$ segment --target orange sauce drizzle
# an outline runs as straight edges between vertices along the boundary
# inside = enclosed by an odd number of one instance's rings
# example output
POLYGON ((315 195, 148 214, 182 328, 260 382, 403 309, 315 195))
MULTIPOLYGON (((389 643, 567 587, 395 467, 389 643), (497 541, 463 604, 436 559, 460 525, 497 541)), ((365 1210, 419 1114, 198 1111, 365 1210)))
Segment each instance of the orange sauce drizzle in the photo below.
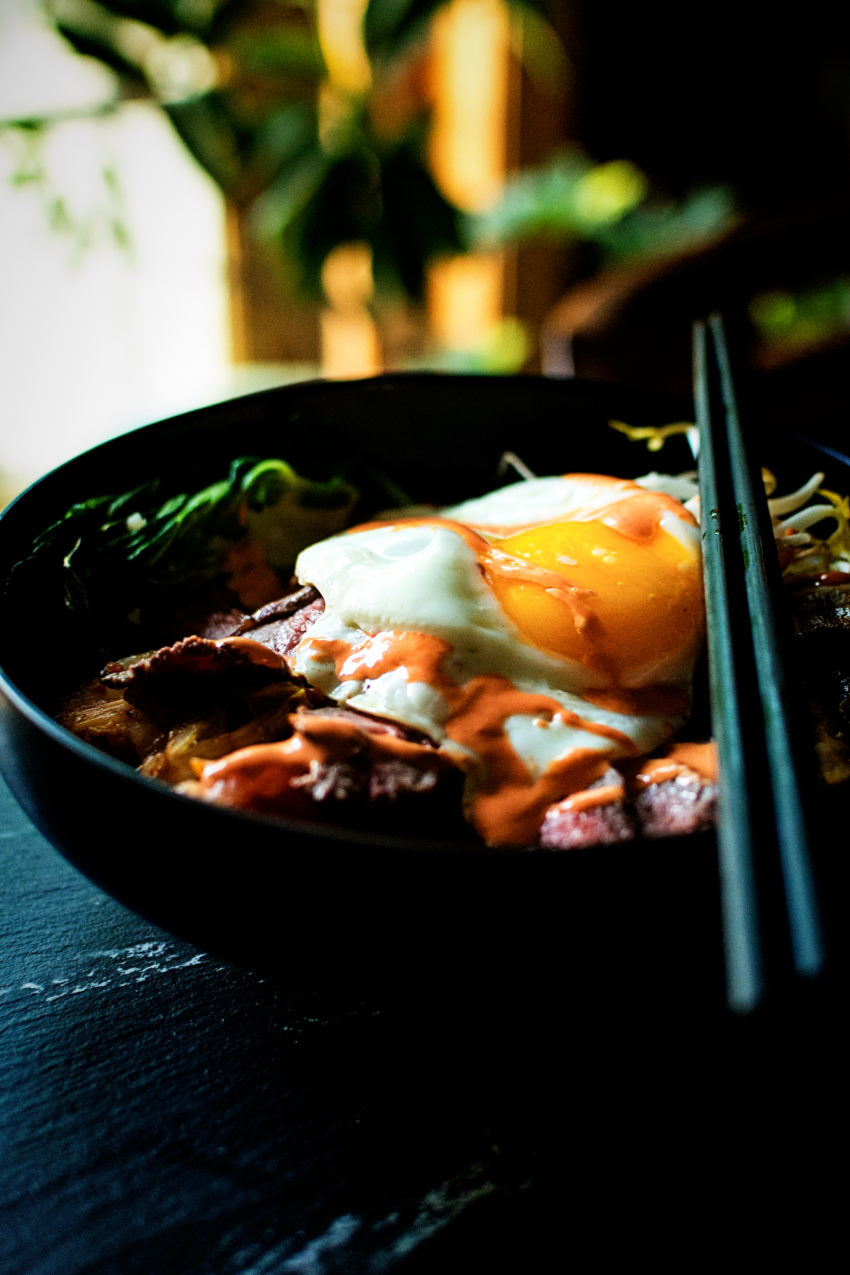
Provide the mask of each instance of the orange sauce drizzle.
POLYGON ((597 512, 596 516, 599 520, 632 540, 643 542, 651 541, 658 534, 663 513, 671 511, 679 520, 696 524, 694 519, 679 501, 663 493, 648 491, 634 484, 634 491, 625 499, 597 512))
POLYGON ((680 742, 673 745, 664 756, 644 760, 634 775, 634 782, 639 787, 644 787, 667 780, 673 779, 685 769, 693 770, 710 781, 715 781, 717 776, 717 756, 716 745, 712 740, 704 743, 680 742))
POLYGON ((381 734, 376 744, 368 732, 359 728, 349 720, 305 714, 293 714, 294 734, 282 741, 250 745, 212 761, 193 759, 192 767, 207 795, 231 805, 252 807, 272 804, 284 793, 297 786, 298 777, 309 774, 314 764, 325 764, 349 755, 353 736, 365 747, 376 746, 384 756, 389 753, 403 759, 421 755, 423 745, 389 733, 381 734))
POLYGON ((575 811, 581 811, 591 809, 595 807, 623 800, 625 796, 625 786, 622 781, 618 781, 583 789, 569 795, 558 803, 559 808, 575 811))
MULTIPOLYGON (((711 782, 716 781, 717 767, 716 744, 712 741, 702 743, 690 742, 679 742, 671 745, 665 755, 641 760, 636 769, 634 762, 628 764, 627 771, 630 777, 630 783, 639 789, 674 779, 685 771, 692 770, 711 782)), ((560 807, 571 810, 582 810, 624 799, 626 793, 625 782, 619 781, 572 793, 558 802, 560 807)))
POLYGON ((546 807, 569 791, 587 787, 609 767, 608 755, 592 749, 577 749, 551 765, 535 780, 511 746, 503 726, 509 717, 520 714, 531 715, 547 722, 557 719, 610 741, 618 753, 633 754, 634 744, 623 733, 570 712, 550 696, 517 691, 505 677, 483 674, 460 686, 444 672, 443 661, 452 652, 449 644, 437 636, 406 632, 386 632, 369 638, 354 650, 340 641, 307 638, 313 656, 333 659, 339 679, 367 680, 404 666, 411 681, 422 681, 440 691, 451 709, 445 729, 449 739, 476 754, 481 761, 485 778, 474 787, 469 810, 471 821, 485 841, 491 844, 524 844, 534 839, 546 807))

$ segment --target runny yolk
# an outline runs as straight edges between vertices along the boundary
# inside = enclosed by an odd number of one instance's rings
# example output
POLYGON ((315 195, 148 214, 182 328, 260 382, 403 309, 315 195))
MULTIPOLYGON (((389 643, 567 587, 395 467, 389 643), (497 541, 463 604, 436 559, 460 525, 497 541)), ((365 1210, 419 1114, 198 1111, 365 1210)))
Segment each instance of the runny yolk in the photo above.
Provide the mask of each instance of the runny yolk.
POLYGON ((620 686, 639 684, 652 677, 665 678, 680 664, 686 677, 701 637, 703 602, 698 554, 663 529, 657 521, 622 522, 618 527, 603 519, 546 524, 497 541, 492 556, 483 564, 486 577, 504 611, 532 645, 606 674, 620 686))

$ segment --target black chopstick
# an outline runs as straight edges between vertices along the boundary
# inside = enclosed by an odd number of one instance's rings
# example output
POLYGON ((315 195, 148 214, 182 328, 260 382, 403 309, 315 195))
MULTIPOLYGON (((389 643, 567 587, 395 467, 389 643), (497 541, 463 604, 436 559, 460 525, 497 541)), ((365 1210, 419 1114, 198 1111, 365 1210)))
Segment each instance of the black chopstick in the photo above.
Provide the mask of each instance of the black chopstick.
POLYGON ((741 428, 722 319, 716 316, 694 325, 694 391, 699 440, 698 454, 712 718, 719 759, 718 837, 728 1002, 733 1010, 750 1011, 788 989, 791 980, 819 975, 824 965, 824 948, 812 864, 809 826, 795 758, 782 644, 779 635, 772 575, 778 568, 763 483, 755 484, 741 428))

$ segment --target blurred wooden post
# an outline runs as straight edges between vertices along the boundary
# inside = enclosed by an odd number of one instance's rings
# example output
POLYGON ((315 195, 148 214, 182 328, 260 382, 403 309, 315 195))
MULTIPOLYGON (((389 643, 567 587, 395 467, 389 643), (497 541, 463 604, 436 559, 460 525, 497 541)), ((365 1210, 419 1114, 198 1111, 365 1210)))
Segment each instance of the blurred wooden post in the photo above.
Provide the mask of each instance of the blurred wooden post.
MULTIPOLYGON (((329 266, 334 296, 325 308, 300 301, 287 291, 273 247, 258 244, 239 209, 229 211, 234 356, 236 360, 307 363, 333 377, 366 374, 420 358, 429 346, 463 355, 484 352, 505 316, 518 316, 536 335, 539 321, 560 293, 560 276, 552 245, 466 254, 435 264, 429 272, 424 316, 412 306, 381 304, 380 326, 374 321, 370 286, 363 286, 369 261, 362 245, 341 245, 329 266), (343 281, 347 269, 353 272, 350 286, 343 281)), ((485 208, 500 192, 507 175, 521 164, 541 160, 564 134, 566 83, 560 98, 542 97, 523 69, 518 52, 520 34, 504 0, 451 0, 435 17, 416 86, 428 95, 433 111, 429 156, 436 181, 450 200, 471 213, 485 208)), ((317 16, 328 72, 319 105, 327 124, 371 88, 361 29, 364 0, 318 0, 317 16)), ((370 105, 392 113, 392 94, 370 105)))
POLYGON ((327 258, 323 271, 323 285, 328 304, 322 310, 320 321, 323 374, 329 377, 346 378, 375 374, 382 369, 382 353, 377 328, 368 308, 374 290, 369 247, 363 243, 338 246, 327 258))
MULTIPOLYGON (((502 0, 453 0, 435 21, 433 43, 434 110, 430 154, 435 177, 447 197, 468 213, 482 209, 498 195, 508 170, 511 114, 509 107, 511 71, 510 46, 510 16, 502 0)), ((469 352, 483 347, 504 314, 508 279, 505 252, 473 253, 434 265, 429 282, 429 327, 438 346, 469 352)))
MULTIPOLYGON (((370 251, 366 244, 341 244, 329 255, 323 270, 323 284, 326 301, 320 316, 321 366, 324 375, 333 378, 371 375, 381 371, 383 360, 378 329, 368 307, 374 292, 370 251)), ((363 35, 363 23, 367 0, 317 0, 318 37, 328 73, 320 94, 320 134, 323 127, 332 129, 368 93, 371 86, 371 70, 363 35)))
POLYGON ((293 296, 284 281, 279 260, 272 246, 259 243, 241 209, 230 203, 226 215, 232 358, 235 364, 268 363, 295 364, 309 367, 317 365, 319 346, 319 319, 316 306, 293 296))

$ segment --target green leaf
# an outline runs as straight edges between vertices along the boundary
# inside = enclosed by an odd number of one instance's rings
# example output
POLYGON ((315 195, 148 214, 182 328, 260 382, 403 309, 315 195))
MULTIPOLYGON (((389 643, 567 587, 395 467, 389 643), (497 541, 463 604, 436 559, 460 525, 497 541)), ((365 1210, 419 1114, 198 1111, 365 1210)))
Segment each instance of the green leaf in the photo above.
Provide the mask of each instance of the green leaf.
POLYGON ((283 21, 278 24, 258 28, 252 27, 236 33, 228 42, 228 50, 239 62, 242 69, 250 75, 275 77, 278 81, 283 77, 300 80, 303 89, 316 86, 325 73, 325 65, 315 27, 283 21))
MULTIPOLYGON (((105 18, 110 16, 115 19, 130 19, 154 28, 165 35, 171 36, 187 30, 186 22, 177 14, 181 7, 180 0, 78 0, 69 13, 79 15, 79 23, 86 22, 103 24, 105 18)), ((64 14, 65 6, 59 5, 60 16, 64 14)))
POLYGON ((557 4, 550 4, 543 0, 508 0, 510 8, 518 22, 520 32, 518 56, 531 82, 536 83, 543 92, 555 92, 561 95, 574 78, 574 71, 567 47, 559 33, 557 24, 562 15, 557 4))
POLYGON ((305 531, 317 529, 316 535, 327 534, 328 519, 316 520, 312 511, 335 511, 334 526, 350 512, 359 492, 342 474, 319 480, 305 479, 283 460, 241 456, 232 462, 226 477, 197 491, 166 494, 159 480, 116 494, 105 494, 72 505, 64 516, 40 534, 26 560, 16 566, 16 573, 25 567, 40 573, 64 594, 66 605, 95 623, 100 616, 112 621, 147 607, 157 608, 165 596, 190 592, 217 578, 222 568, 221 539, 237 539, 244 534, 243 518, 246 508, 256 515, 268 511, 265 523, 251 523, 255 534, 267 533, 276 544, 305 542, 305 531))
MULTIPOLYGON (((594 219, 586 198, 589 183, 598 169, 588 157, 578 150, 557 154, 541 165, 521 171, 507 182, 501 196, 491 207, 475 217, 473 223, 475 235, 481 243, 497 243, 516 242, 535 237, 584 238, 593 229, 594 219)), ((629 198, 642 188, 638 184, 632 183, 629 198)), ((604 215, 610 218, 610 204, 604 215)))
POLYGON ((281 246, 297 241, 302 220, 309 215, 309 210, 325 179, 329 165, 328 157, 317 147, 300 154, 281 166, 275 179, 255 202, 251 211, 251 222, 261 236, 270 240, 278 239, 281 246))
POLYGON ((365 150, 357 150, 335 158, 325 157, 312 190, 283 227, 280 239, 285 258, 290 265, 295 286, 307 296, 322 297, 321 273, 324 262, 331 251, 341 244, 353 242, 374 243, 381 216, 380 169, 375 155, 365 150))
POLYGON ((610 260, 630 259, 659 252, 683 251, 729 228, 737 215, 737 205, 733 193, 725 187, 711 187, 695 191, 678 201, 664 201, 653 195, 599 235, 599 243, 610 260))
POLYGON ((385 62, 402 54, 425 33, 436 12, 446 4, 447 0, 369 0, 364 17, 364 33, 367 50, 372 58, 385 62))
POLYGON ((472 240, 482 245, 516 243, 537 238, 594 244, 608 259, 621 260, 660 251, 681 250, 727 228, 735 214, 735 199, 729 190, 719 186, 697 191, 678 201, 663 201, 653 192, 645 175, 630 161, 620 160, 597 164, 580 150, 557 154, 544 164, 523 171, 508 181, 502 194, 492 207, 470 219, 472 240))
POLYGON ((195 159, 224 192, 238 201, 241 197, 244 178, 244 162, 243 157, 245 146, 223 94, 212 92, 202 96, 168 104, 163 108, 179 136, 195 159))
POLYGON ((321 158, 318 134, 317 109, 315 103, 285 103, 274 110, 266 123, 257 132, 251 154, 251 163, 257 186, 270 195, 269 201, 272 205, 279 194, 285 194, 288 183, 296 180, 300 165, 321 158))
POLYGON ((427 267, 436 257, 460 252, 463 246, 458 212, 440 192, 415 150, 403 146, 383 158, 380 171, 381 191, 381 220, 373 239, 373 270, 379 290, 401 291, 409 298, 420 301, 423 297, 427 267))
POLYGON ((58 31, 80 56, 96 59, 116 74, 123 83, 129 88, 144 92, 148 91, 147 79, 138 63, 132 61, 119 50, 114 43, 104 36, 92 33, 86 33, 70 25, 59 22, 57 26, 58 31))

